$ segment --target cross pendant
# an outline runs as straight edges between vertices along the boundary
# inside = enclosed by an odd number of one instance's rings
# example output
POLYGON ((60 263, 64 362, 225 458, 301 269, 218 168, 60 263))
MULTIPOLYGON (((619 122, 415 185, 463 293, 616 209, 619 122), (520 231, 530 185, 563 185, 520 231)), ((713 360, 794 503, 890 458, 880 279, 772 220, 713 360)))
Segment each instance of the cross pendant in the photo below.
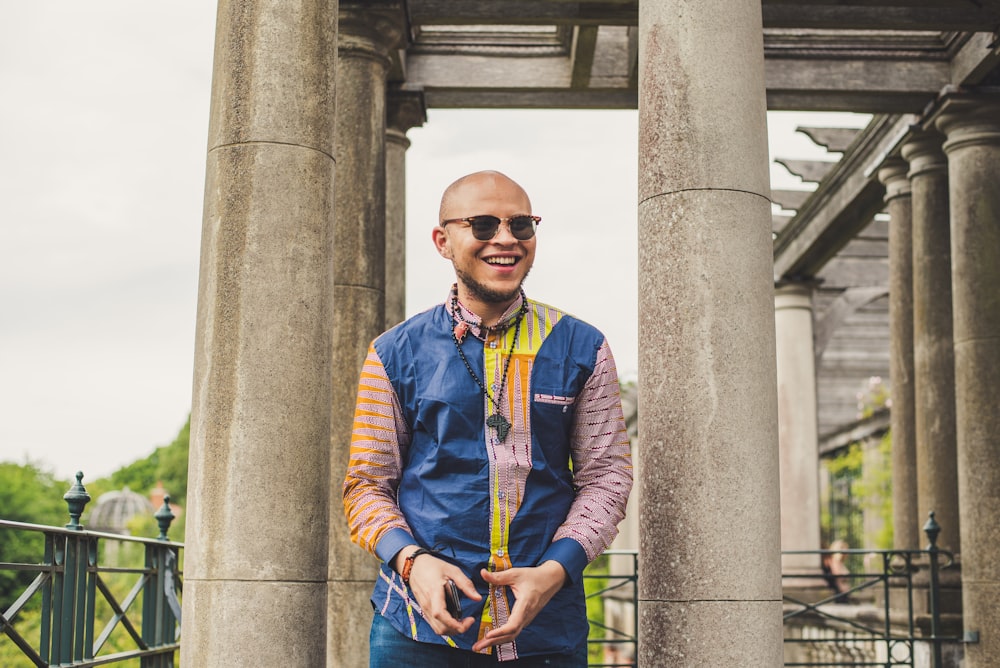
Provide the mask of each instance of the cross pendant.
POLYGON ((510 429, 511 424, 504 416, 499 413, 494 413, 487 418, 486 425, 496 430, 496 435, 499 441, 503 442, 510 429))

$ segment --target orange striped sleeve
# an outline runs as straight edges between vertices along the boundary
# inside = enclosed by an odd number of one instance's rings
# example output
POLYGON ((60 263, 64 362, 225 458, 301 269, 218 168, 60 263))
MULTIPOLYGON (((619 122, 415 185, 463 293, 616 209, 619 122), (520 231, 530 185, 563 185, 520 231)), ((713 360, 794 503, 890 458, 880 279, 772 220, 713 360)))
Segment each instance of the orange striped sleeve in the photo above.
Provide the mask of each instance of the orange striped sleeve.
POLYGON ((343 491, 344 508, 350 530, 351 540, 374 555, 379 539, 390 529, 399 528, 411 532, 396 502, 396 492, 401 476, 403 455, 410 442, 409 430, 403 418, 399 402, 380 359, 372 344, 369 348, 360 378, 351 440, 350 455, 343 491))

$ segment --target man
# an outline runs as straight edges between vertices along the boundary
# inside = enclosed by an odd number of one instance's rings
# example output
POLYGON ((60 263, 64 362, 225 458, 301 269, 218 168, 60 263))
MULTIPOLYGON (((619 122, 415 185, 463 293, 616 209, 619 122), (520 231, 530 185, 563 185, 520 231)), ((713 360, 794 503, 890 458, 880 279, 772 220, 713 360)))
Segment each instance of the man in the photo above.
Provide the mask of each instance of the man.
POLYGON ((587 625, 582 569, 611 543, 624 513, 632 481, 630 454, 614 362, 605 338, 596 329, 556 309, 527 299, 521 288, 534 260, 537 222, 524 189, 500 172, 479 172, 461 178, 445 190, 433 239, 438 252, 452 263, 458 280, 446 303, 411 318, 377 338, 370 347, 361 378, 343 500, 353 540, 383 561, 371 600, 376 612, 371 631, 371 666, 486 666, 500 661, 515 666, 587 666, 587 625), (449 581, 457 586, 460 611, 453 617, 445 602, 449 581))

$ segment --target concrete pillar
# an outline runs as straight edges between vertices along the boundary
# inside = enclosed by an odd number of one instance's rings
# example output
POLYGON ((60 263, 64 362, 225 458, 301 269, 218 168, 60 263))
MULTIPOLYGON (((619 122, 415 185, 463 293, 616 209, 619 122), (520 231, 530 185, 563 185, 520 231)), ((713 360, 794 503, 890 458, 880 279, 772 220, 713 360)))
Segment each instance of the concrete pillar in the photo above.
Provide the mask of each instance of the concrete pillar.
POLYGON ((643 467, 639 480, 641 574, 639 580, 639 666, 776 666, 782 663, 779 490, 773 275, 763 51, 760 0, 667 0, 639 3, 639 266, 640 324, 639 393, 643 460, 660 464, 643 467))
MULTIPOLYGON (((391 327, 405 320, 406 216, 406 152, 411 144, 405 133, 411 128, 420 126, 427 120, 423 92, 395 89, 388 92, 386 143, 386 198, 385 327, 391 327)), ((427 228, 432 227, 435 221, 427 222, 427 228)))
POLYGON ((185 666, 318 666, 325 662, 329 431, 331 390, 334 72, 337 41, 337 1, 220 0, 218 9, 198 305, 189 475, 181 663, 185 666))
MULTIPOLYGON (((774 298, 777 360, 778 436, 780 471, 781 517, 781 550, 819 550, 821 546, 818 472, 819 468, 816 383, 813 325, 812 284, 798 282, 778 284, 774 298)), ((816 555, 782 555, 782 574, 819 573, 820 565, 816 555)), ((790 579, 785 586, 797 586, 798 582, 790 579)))
POLYGON ((333 384, 332 393, 329 503, 331 507, 328 612, 329 651, 326 664, 332 668, 368 665, 368 635, 372 609, 369 600, 378 565, 372 557, 350 542, 348 526, 343 514, 342 486, 349 457, 349 448, 359 373, 370 341, 384 330, 385 306, 385 185, 386 83, 391 51, 404 33, 405 15, 401 2, 341 0, 337 68, 336 170, 338 186, 335 199, 336 241, 334 256, 333 384))
POLYGON ((914 393, 913 316, 913 268, 911 191, 906 162, 897 158, 887 160, 878 173, 878 178, 886 187, 884 199, 889 213, 889 316, 890 338, 890 384, 892 396, 891 425, 892 450, 893 544, 894 549, 920 549, 924 544, 918 510, 916 437, 914 393))
POLYGON ((949 163, 949 175, 954 316, 954 342, 960 501, 962 524, 963 611, 965 628, 979 632, 979 642, 965 645, 965 668, 995 666, 1000 653, 1000 566, 995 552, 1000 541, 1000 367, 1000 253, 1000 99, 957 95, 946 102, 936 124, 948 136, 944 147, 949 163))
POLYGON ((948 181, 948 164, 941 147, 944 137, 936 133, 919 132, 902 146, 903 157, 909 162, 912 205, 914 359, 915 377, 915 408, 918 514, 912 521, 921 526, 933 510, 942 529, 938 542, 939 548, 960 552, 955 426, 954 367, 948 181))

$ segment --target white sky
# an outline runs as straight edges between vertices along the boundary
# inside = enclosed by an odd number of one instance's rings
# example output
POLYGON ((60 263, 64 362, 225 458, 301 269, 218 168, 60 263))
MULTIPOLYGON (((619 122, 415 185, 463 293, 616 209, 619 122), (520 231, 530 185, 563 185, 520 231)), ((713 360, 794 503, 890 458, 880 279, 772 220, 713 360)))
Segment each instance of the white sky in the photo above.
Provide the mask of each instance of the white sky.
MULTIPOLYGON (((195 311, 216 3, 207 0, 143 3, 127 0, 88 2, 0 0, 0 394, 0 460, 34 461, 65 479, 81 468, 89 479, 103 476, 173 440, 190 411, 195 311)), ((637 373, 637 148, 637 114, 633 111, 484 111, 431 109, 425 126, 411 130, 408 157, 407 305, 410 315, 443 300, 453 279, 449 265, 434 252, 429 238, 442 189, 460 175, 486 167, 504 171, 528 189, 535 212, 543 217, 535 266, 525 288, 530 295, 592 322, 607 334, 624 377, 637 373)), ((769 114, 772 155, 824 159, 824 152, 795 130, 796 124, 862 126, 866 117, 837 114, 807 115, 769 114)), ((780 166, 771 165, 773 187, 804 187, 780 166)))

